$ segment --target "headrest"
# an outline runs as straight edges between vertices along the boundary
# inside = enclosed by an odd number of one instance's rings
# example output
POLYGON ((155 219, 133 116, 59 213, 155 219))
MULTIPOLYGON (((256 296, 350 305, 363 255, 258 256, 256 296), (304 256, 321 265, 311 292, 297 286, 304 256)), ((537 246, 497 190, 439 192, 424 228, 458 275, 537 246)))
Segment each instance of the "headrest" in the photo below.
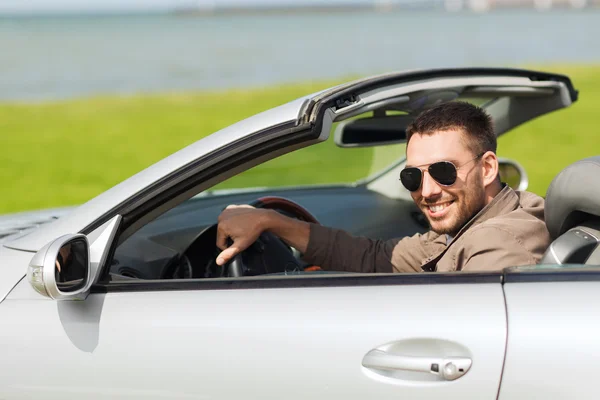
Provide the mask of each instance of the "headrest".
POLYGON ((552 237, 556 238, 587 219, 600 216, 600 156, 595 156, 575 162, 564 169, 554 178, 547 191, 545 203, 545 219, 547 227, 552 237))

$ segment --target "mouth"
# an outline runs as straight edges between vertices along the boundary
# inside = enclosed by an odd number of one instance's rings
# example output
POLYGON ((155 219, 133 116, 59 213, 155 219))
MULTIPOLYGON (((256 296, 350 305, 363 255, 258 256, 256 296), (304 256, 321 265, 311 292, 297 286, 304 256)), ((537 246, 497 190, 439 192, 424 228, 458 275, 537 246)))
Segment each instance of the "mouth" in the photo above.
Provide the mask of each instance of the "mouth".
POLYGON ((455 201, 450 201, 448 202, 425 205, 424 207, 427 211, 428 215, 432 218, 438 219, 444 217, 447 213, 449 208, 453 203, 455 201))

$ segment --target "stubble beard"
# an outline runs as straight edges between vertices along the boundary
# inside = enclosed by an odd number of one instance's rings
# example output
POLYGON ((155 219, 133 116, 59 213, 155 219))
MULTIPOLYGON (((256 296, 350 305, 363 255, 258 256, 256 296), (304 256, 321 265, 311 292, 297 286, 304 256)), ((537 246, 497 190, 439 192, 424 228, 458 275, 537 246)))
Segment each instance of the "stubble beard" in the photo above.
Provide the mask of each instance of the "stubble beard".
MULTIPOLYGON (((482 189, 472 192, 467 196, 468 190, 462 193, 464 195, 454 199, 454 201, 451 205, 454 209, 451 215, 439 220, 431 218, 430 216, 426 214, 430 224, 432 231, 440 235, 447 234, 451 236, 455 236, 465 224, 469 222, 485 205, 485 190, 481 188, 482 189)), ((427 214, 427 209, 423 211, 427 214)))

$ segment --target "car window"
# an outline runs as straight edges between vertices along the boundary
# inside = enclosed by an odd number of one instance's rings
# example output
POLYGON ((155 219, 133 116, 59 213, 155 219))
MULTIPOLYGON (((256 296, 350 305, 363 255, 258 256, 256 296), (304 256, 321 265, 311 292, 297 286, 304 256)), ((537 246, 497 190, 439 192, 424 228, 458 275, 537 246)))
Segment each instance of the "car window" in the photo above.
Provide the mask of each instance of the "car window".
POLYGON ((281 187, 315 185, 332 184, 350 184, 366 178, 404 159, 406 144, 398 144, 360 148, 340 148, 334 143, 333 132, 338 124, 334 124, 330 137, 324 142, 286 154, 243 172, 213 187, 209 192, 227 189, 235 189, 259 187, 281 187))
POLYGON ((399 144, 361 148, 341 148, 335 145, 332 134, 325 142, 292 152, 255 167, 229 179, 185 201, 144 226, 117 246, 110 267, 110 280, 137 279, 151 280, 166 279, 215 278, 218 274, 214 261, 218 251, 215 246, 216 233, 207 230, 213 229, 219 214, 226 204, 244 204, 266 193, 271 195, 276 190, 319 185, 319 190, 324 185, 351 184, 366 178, 404 159, 406 144, 399 144), (253 192, 251 188, 259 188, 259 192, 253 192))

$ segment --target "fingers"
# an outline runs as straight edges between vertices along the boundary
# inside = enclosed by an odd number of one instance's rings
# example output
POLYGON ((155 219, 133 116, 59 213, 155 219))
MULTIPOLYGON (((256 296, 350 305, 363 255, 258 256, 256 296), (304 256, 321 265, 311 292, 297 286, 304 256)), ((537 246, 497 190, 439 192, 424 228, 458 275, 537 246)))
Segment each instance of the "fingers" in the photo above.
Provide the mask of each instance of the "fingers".
POLYGON ((216 242, 217 247, 223 250, 217 258, 217 264, 222 265, 228 262, 238 254, 246 249, 257 239, 261 232, 257 211, 253 211, 254 207, 246 205, 230 205, 218 216, 218 222, 216 242), (233 243, 228 242, 231 239, 233 243))
POLYGON ((217 231, 217 245, 222 251, 218 256, 216 260, 217 265, 221 266, 230 261, 234 257, 242 251, 243 251, 252 244, 252 241, 244 240, 239 238, 233 241, 230 245, 227 241, 232 239, 220 225, 217 231))
POLYGON ((216 261, 217 265, 221 266, 228 262, 232 258, 239 252, 238 248, 234 247, 228 247, 227 239, 229 239, 228 235, 219 227, 217 231, 217 245, 222 251, 217 257, 216 261))
POLYGON ((248 248, 255 241, 249 240, 251 241, 238 239, 230 246, 224 249, 217 257, 216 261, 217 265, 221 266, 228 262, 240 253, 248 248))
POLYGON ((250 205, 245 204, 241 205, 235 205, 231 204, 233 205, 228 205, 225 209, 225 210, 238 209, 253 209, 256 208, 250 205))
POLYGON ((216 261, 217 265, 221 266, 225 264, 235 257, 237 255, 241 252, 240 251, 238 247, 234 247, 232 246, 222 251, 217 257, 216 261))
POLYGON ((222 250, 226 249, 228 247, 227 242, 228 236, 226 232, 222 229, 220 225, 217 229, 217 247, 221 249, 222 250))

